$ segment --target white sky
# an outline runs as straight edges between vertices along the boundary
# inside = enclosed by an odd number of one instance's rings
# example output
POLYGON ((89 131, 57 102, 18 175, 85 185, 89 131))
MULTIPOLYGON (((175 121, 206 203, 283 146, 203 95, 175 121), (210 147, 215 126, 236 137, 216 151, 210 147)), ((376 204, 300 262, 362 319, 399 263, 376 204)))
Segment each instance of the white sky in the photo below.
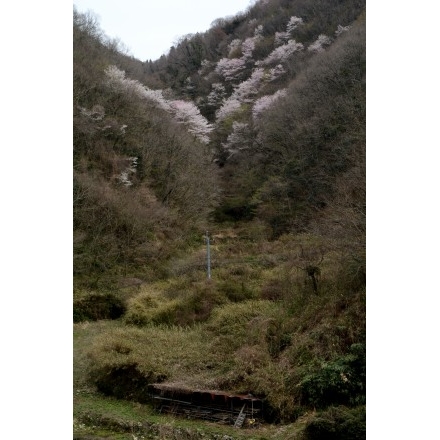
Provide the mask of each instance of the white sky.
POLYGON ((98 18, 100 27, 109 38, 118 38, 129 50, 130 54, 142 61, 150 59, 155 60, 168 51, 173 44, 179 37, 192 33, 203 32, 209 29, 212 22, 217 19, 235 15, 239 12, 246 10, 249 5, 253 4, 254 0, 123 0, 74 0, 73 3, 79 12, 92 11, 98 18))

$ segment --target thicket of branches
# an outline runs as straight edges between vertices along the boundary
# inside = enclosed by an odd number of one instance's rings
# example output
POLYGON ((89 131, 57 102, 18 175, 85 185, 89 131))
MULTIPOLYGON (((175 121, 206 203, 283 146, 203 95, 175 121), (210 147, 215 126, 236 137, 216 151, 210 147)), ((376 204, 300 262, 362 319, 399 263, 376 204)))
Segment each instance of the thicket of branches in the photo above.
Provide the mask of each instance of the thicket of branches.
POLYGON ((120 66, 127 66, 127 57, 120 53, 102 33, 93 15, 81 14, 74 11, 74 81, 73 86, 74 164, 74 274, 96 284, 105 272, 107 280, 123 269, 124 274, 130 274, 141 268, 150 267, 168 255, 173 246, 164 246, 168 238, 177 245, 182 234, 203 223, 216 198, 216 169, 212 162, 212 152, 197 136, 197 114, 191 114, 186 106, 179 112, 180 119, 160 107, 140 81, 128 77, 120 66), (119 68, 113 65, 114 60, 118 61, 119 68), (192 125, 192 131, 188 130, 187 123, 192 125), (189 114, 191 121, 184 119, 189 114))

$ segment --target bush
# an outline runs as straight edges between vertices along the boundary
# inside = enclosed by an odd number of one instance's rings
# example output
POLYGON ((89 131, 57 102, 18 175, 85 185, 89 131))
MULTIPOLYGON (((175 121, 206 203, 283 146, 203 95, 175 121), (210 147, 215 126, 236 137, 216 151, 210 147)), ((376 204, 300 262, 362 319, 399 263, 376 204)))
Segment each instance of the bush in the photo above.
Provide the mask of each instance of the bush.
POLYGON ((353 409, 349 409, 344 407, 332 407, 325 411, 320 413, 306 425, 303 435, 303 440, 362 440, 366 438, 366 415, 365 406, 353 409))
POLYGON ((143 326, 150 324, 159 325, 171 325, 186 326, 205 321, 210 317, 212 309, 216 306, 225 302, 226 298, 215 291, 208 286, 201 286, 193 285, 194 291, 190 293, 173 290, 174 299, 160 302, 153 299, 148 295, 140 295, 132 300, 129 305, 125 318, 125 323, 143 326))
POLYGON ((136 363, 129 363, 127 364, 113 367, 107 366, 95 373, 96 377, 95 382, 99 391, 107 395, 113 396, 120 399, 132 400, 144 403, 148 401, 149 397, 147 388, 150 383, 161 382, 167 377, 164 374, 152 371, 144 374, 140 371, 136 363))
POLYGON ((348 354, 342 356, 331 362, 324 363, 319 370, 305 376, 301 384, 301 388, 303 404, 307 404, 319 408, 323 408, 329 405, 335 404, 352 405, 365 404, 365 398, 366 373, 365 366, 365 345, 359 343, 351 346, 348 354))
POLYGON ((73 318, 74 322, 79 322, 89 320, 95 321, 102 319, 118 319, 125 313, 126 307, 123 301, 112 293, 105 294, 92 294, 84 298, 74 301, 73 308, 73 318))
POLYGON ((243 281, 240 283, 233 281, 225 280, 227 281, 219 282, 218 287, 219 292, 225 295, 230 301, 235 302, 239 302, 251 299, 253 299, 254 295, 252 290, 245 286, 245 284, 243 281))

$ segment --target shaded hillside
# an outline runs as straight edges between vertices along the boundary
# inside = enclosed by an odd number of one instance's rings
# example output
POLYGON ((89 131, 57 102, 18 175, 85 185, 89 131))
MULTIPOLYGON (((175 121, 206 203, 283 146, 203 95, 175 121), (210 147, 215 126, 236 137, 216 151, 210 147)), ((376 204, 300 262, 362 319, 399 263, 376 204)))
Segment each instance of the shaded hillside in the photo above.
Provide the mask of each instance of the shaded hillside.
MULTIPOLYGON (((74 267, 76 279, 98 282, 104 272, 108 281, 115 275, 126 275, 141 267, 154 267, 157 261, 167 257, 171 249, 186 239, 181 233, 202 225, 216 198, 216 168, 211 162, 212 153, 204 140, 197 139, 197 134, 188 130, 199 122, 196 115, 190 114, 195 108, 177 108, 181 101, 169 101, 174 117, 149 96, 139 81, 126 76, 125 72, 113 65, 115 53, 108 49, 93 18, 86 15, 74 14, 74 82, 73 86, 74 162, 74 267)), ((127 59, 121 55, 117 60, 122 67, 127 59)), ((202 128, 209 129, 207 122, 202 128)))

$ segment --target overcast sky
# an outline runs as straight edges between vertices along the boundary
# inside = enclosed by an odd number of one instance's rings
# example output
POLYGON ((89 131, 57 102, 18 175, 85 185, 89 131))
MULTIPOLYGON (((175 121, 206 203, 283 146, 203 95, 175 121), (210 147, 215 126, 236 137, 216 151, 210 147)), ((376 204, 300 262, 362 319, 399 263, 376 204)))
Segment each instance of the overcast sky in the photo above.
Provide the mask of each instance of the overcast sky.
POLYGON ((173 44, 179 37, 192 33, 203 32, 209 29, 212 22, 216 19, 235 15, 239 12, 246 10, 249 5, 254 3, 255 0, 103 0, 74 0, 73 3, 77 8, 79 12, 93 11, 98 18, 100 27, 109 38, 118 38, 129 50, 130 54, 142 61, 150 59, 155 60, 168 51, 173 44))

